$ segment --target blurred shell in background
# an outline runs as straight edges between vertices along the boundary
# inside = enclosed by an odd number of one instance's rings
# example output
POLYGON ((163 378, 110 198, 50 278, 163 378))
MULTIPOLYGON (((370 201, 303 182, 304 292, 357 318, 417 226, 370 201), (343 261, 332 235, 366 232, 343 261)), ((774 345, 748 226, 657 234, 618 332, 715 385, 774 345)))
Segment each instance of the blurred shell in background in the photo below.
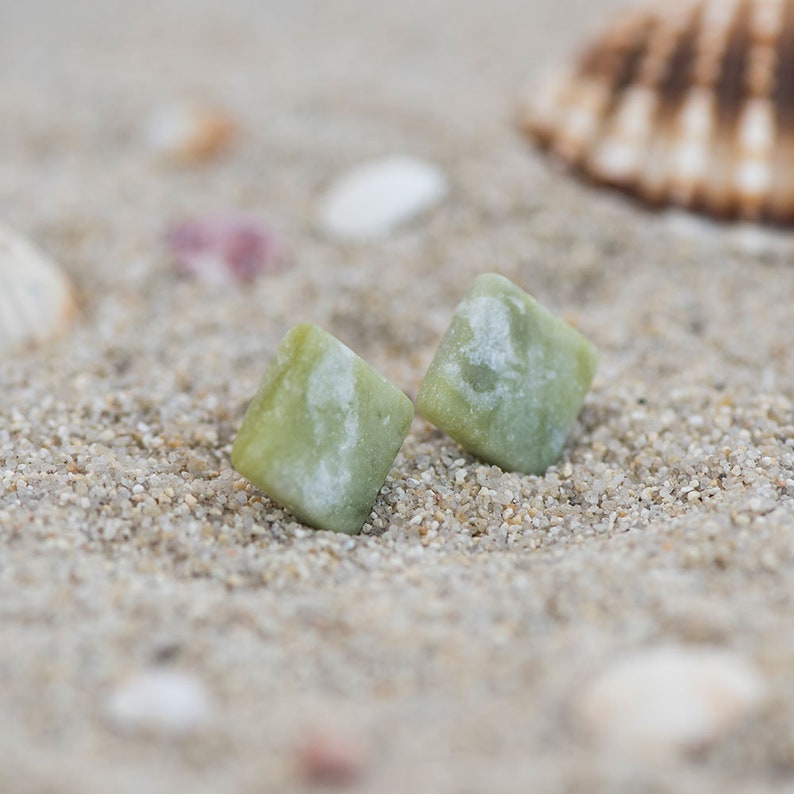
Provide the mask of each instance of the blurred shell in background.
POLYGON ((106 699, 104 713, 108 722, 117 732, 127 735, 152 735, 182 737, 198 733, 210 726, 214 709, 211 696, 203 682, 192 674, 168 669, 156 668, 142 671, 119 683, 106 699))
POLYGON ((164 162, 176 165, 197 165, 214 159, 227 149, 237 132, 237 127, 231 116, 219 107, 200 104, 174 104, 162 107, 148 118, 144 131, 145 139, 151 151, 164 162))
POLYGON ((182 221, 171 226, 166 233, 166 244, 179 274, 213 285, 241 285, 249 283, 261 274, 277 272, 285 263, 285 248, 273 230, 262 220, 254 216, 241 213, 224 213, 199 216, 182 221))
POLYGON ((635 651, 617 659, 588 683, 575 704, 581 727, 603 746, 624 755, 643 757, 685 752, 707 747, 747 719, 762 706, 767 692, 766 682, 752 662, 728 650, 703 646, 663 645, 635 651))
POLYGON ((329 186, 319 203, 319 226, 330 237, 347 242, 363 242, 384 238, 439 204, 448 192, 447 180, 443 172, 433 164, 410 156, 392 155, 358 165, 340 176, 329 186))
POLYGON ((542 80, 521 113, 522 128, 538 143, 589 179, 630 193, 653 205, 676 205, 723 219, 741 219, 788 225, 794 223, 794 0, 658 0, 623 12, 568 65, 542 80))
POLYGON ((68 279, 58 266, 28 241, 0 224, 0 279, 2 283, 0 290, 0 354, 30 345, 43 343, 65 332, 77 314, 74 292, 68 279))

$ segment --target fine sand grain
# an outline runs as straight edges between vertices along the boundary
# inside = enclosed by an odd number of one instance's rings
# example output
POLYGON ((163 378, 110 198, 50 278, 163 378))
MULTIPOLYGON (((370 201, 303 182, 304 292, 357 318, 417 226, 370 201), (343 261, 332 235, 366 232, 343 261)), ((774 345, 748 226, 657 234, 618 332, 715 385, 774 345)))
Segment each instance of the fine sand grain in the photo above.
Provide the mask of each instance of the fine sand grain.
POLYGON ((77 282, 83 316, 73 332, 54 344, 0 361, 0 793, 295 792, 304 787, 307 736, 327 755, 342 746, 351 789, 383 793, 764 792, 794 790, 794 359, 791 349, 794 243, 647 212, 572 180, 527 147, 512 127, 515 102, 527 79, 564 52, 615 3, 590 0, 294 0, 0 1, 0 219, 40 244, 77 282), (298 321, 323 325, 413 397, 452 312, 471 280, 485 270, 503 273, 578 327, 600 348, 600 370, 563 458, 543 476, 517 476, 480 463, 417 418, 361 537, 308 531, 231 470, 228 451, 248 402, 281 336, 298 321), (703 645, 735 654, 758 671, 769 694, 765 704, 695 751, 639 759, 627 748, 602 749, 575 718, 584 686, 627 655, 656 646, 703 645), (383 241, 341 245, 317 232, 317 198, 336 175, 371 158, 406 154, 438 164, 450 178, 450 196, 426 218, 383 241), (289 265, 241 290, 177 278, 162 241, 169 223, 199 212, 236 210, 264 214, 290 246, 289 265), (189 100, 224 106, 239 126, 233 147, 205 165, 174 167, 152 155, 143 127, 158 109, 189 100), (160 714, 151 688, 127 727, 107 711, 140 680, 180 689, 160 714), (203 716, 191 732, 179 718, 191 707, 203 716), (188 677, 152 678, 154 667, 188 677))

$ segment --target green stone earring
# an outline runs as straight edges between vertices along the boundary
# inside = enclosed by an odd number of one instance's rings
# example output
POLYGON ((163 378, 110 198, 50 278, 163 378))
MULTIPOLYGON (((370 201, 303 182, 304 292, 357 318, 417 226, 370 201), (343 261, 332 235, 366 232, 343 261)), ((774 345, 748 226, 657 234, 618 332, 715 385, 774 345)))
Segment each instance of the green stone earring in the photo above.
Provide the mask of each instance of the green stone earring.
POLYGON ((540 305, 534 298, 500 275, 484 274, 476 279, 456 311, 422 383, 416 402, 419 413, 473 454, 504 469, 539 475, 556 461, 571 430, 597 367, 597 350, 584 336, 540 305))
POLYGON ((365 522, 408 431, 414 412, 410 399, 332 335, 313 325, 300 325, 292 329, 281 342, 246 413, 231 450, 233 468, 302 521, 315 528, 357 534, 365 522))

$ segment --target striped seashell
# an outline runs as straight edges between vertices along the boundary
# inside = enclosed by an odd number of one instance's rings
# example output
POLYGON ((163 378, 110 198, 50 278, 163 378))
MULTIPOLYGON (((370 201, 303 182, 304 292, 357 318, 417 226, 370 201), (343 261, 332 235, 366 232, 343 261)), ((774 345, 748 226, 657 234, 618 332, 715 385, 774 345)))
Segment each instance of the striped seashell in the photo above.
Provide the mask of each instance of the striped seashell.
POLYGON ((568 68, 561 70, 539 85, 536 94, 522 111, 521 125, 532 138, 574 169, 598 183, 618 188, 654 205, 677 205, 724 219, 741 219, 788 225, 794 223, 794 0, 658 0, 626 11, 601 32, 568 68))
POLYGON ((0 329, 0 354, 30 345, 43 343, 63 333, 78 313, 72 288, 66 277, 57 266, 29 242, 0 224, 0 329))

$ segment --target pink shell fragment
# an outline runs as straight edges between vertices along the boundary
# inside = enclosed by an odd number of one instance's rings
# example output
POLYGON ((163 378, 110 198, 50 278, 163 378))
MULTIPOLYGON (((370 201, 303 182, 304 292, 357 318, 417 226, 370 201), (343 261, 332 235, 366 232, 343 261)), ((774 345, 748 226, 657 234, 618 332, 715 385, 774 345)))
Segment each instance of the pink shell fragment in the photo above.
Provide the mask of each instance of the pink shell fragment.
POLYGON ((198 217, 176 224, 167 232, 166 241, 178 273, 212 284, 239 285, 249 283, 261 274, 275 272, 282 267, 284 258, 283 247, 270 227, 257 218, 246 215, 212 215, 198 217))
POLYGON ((330 787, 343 787, 352 785, 362 778, 366 764, 366 754, 362 744, 352 736, 334 731, 315 731, 307 737, 303 745, 298 752, 298 762, 303 776, 309 783, 330 787))

